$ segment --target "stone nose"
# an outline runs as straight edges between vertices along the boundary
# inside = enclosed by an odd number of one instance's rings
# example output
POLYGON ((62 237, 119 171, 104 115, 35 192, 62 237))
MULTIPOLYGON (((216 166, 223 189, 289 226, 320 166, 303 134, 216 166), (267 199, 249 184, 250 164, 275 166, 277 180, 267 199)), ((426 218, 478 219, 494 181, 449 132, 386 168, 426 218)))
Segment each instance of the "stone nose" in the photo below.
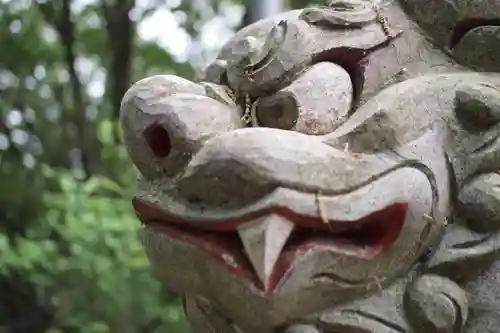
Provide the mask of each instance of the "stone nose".
POLYGON ((240 208, 253 203, 265 197, 277 188, 289 188, 301 192, 331 194, 343 192, 361 185, 397 166, 398 162, 391 157, 383 155, 362 155, 356 156, 325 144, 323 136, 316 136, 290 131, 268 128, 243 128, 216 136, 207 141, 186 168, 184 173, 177 181, 177 194, 187 198, 195 198, 206 206, 240 208))
POLYGON ((141 80, 132 86, 127 92, 122 100, 121 115, 120 119, 125 143, 130 157, 139 170, 146 178, 151 179, 163 177, 173 177, 182 170, 192 157, 202 146, 206 139, 218 133, 230 131, 242 127, 241 113, 237 107, 224 104, 208 96, 203 86, 175 76, 167 75, 160 75, 141 80))

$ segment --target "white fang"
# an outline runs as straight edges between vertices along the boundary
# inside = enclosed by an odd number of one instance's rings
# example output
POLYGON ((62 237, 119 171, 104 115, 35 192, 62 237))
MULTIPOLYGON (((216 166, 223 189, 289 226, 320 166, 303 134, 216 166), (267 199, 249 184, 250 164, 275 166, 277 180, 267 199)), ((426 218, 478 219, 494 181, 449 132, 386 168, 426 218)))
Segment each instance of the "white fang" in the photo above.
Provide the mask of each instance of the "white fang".
POLYGON ((258 276, 263 284, 265 289, 268 290, 269 280, 275 265, 290 235, 294 228, 294 224, 290 222, 286 219, 280 216, 273 214, 253 220, 253 221, 243 224, 238 227, 238 232, 244 246, 245 251, 251 262, 258 276))

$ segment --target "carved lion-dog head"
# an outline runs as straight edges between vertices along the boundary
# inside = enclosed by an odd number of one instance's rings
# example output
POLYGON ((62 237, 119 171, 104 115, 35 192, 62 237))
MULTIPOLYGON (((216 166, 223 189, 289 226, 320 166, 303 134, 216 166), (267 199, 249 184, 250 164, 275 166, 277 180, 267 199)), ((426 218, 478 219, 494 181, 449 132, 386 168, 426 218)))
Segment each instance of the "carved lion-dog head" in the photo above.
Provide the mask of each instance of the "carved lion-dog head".
MULTIPOLYGON (((423 332, 458 332, 466 323, 468 301, 461 286, 444 274, 472 252, 481 255, 495 252, 495 245, 480 243, 470 227, 454 227, 455 212, 465 205, 464 193, 474 192, 469 185, 498 169, 500 162, 498 138, 500 134, 500 79, 494 75, 467 73, 425 75, 390 86, 361 106, 355 106, 357 78, 350 64, 391 40, 377 19, 377 11, 363 1, 351 1, 330 7, 320 15, 313 10, 288 13, 276 21, 263 21, 247 28, 232 41, 224 56, 209 67, 206 82, 196 83, 171 75, 152 76, 135 83, 123 98, 121 120, 128 153, 141 174, 133 205, 144 226, 140 234, 157 276, 168 287, 185 296, 184 308, 195 329, 200 332, 271 333, 296 323, 294 332, 423 332), (349 25, 349 29, 325 30, 325 26, 349 25), (448 240, 463 242, 450 249, 448 240), (434 310, 428 307, 428 300, 433 300, 434 310)), ((468 212, 475 210, 476 217, 489 215, 485 196, 470 196, 468 212)), ((493 234, 491 223, 473 223, 493 234)))

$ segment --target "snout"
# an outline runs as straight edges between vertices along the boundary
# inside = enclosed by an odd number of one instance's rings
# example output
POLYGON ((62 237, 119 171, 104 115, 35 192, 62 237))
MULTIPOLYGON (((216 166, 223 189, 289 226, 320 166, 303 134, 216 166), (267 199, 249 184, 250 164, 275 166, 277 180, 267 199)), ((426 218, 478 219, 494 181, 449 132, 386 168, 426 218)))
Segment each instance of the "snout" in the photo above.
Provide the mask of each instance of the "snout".
POLYGON ((352 154, 329 146, 323 137, 276 129, 262 128, 243 128, 222 133, 207 140, 172 184, 153 184, 144 180, 134 204, 137 213, 144 225, 143 240, 147 253, 162 280, 177 291, 199 294, 206 290, 224 290, 215 298, 227 300, 242 295, 267 316, 278 318, 301 314, 298 304, 290 306, 290 298, 299 294, 301 299, 313 302, 319 307, 344 300, 347 292, 367 290, 373 281, 390 281, 392 275, 407 270, 434 239, 442 223, 434 214, 434 206, 438 200, 433 189, 432 173, 423 172, 417 162, 401 161, 386 155, 352 154), (328 290, 328 299, 318 302, 318 294, 328 290), (308 288, 312 280, 320 286, 314 289, 308 288))
MULTIPOLYGON (((329 144, 328 136, 307 134, 278 128, 244 128, 241 109, 234 104, 219 102, 202 86, 181 78, 165 75, 153 77, 137 82, 123 98, 121 119, 125 141, 130 156, 144 177, 139 191, 150 201, 159 203, 167 211, 176 215, 188 215, 201 208, 205 217, 215 216, 221 209, 239 215, 242 209, 263 208, 266 204, 266 198, 278 199, 272 194, 281 188, 308 195, 313 199, 315 195, 338 196, 372 186, 375 181, 398 169, 413 168, 419 173, 418 160, 414 166, 406 160, 386 154, 352 154, 329 144)), ((390 188, 380 189, 384 196, 371 192, 374 197, 362 199, 372 203, 355 209, 361 216, 398 201, 398 188, 413 182, 422 182, 422 176, 406 179, 404 184, 391 183, 390 188)), ((317 216, 315 201, 307 200, 293 208, 311 216, 317 216)), ((276 204, 287 206, 294 202, 294 198, 282 198, 276 204)), ((430 173, 423 173, 424 178, 429 178, 430 173)), ((425 186, 433 181, 428 179, 425 186)), ((344 204, 343 210, 350 205, 344 204)))
POLYGON ((160 75, 141 80, 131 87, 122 100, 121 118, 124 140, 131 158, 141 173, 149 180, 166 177, 171 178, 183 171, 187 164, 207 139, 214 135, 242 127, 241 113, 235 105, 220 102, 212 95, 223 94, 212 89, 206 90, 203 86, 179 77, 168 75, 160 75))
MULTIPOLYGON (((323 136, 312 136, 295 132, 268 128, 244 128, 221 134, 208 140, 185 168, 177 183, 178 194, 185 198, 197 197, 198 201, 212 207, 235 207, 249 205, 278 188, 290 189, 304 193, 330 195, 335 195, 352 192, 397 169, 408 165, 386 155, 351 154, 325 144, 323 136), (203 183, 203 189, 198 185, 203 183)), ((391 189, 386 189, 386 193, 390 193, 391 189)))

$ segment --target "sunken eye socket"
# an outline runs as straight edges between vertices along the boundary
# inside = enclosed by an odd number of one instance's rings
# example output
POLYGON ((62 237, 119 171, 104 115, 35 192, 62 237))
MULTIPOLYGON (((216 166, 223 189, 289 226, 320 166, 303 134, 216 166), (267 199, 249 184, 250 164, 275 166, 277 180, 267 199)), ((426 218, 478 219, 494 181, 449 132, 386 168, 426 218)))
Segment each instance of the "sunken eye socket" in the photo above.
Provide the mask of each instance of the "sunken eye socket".
POLYGON ((467 85, 458 89, 455 95, 455 114, 462 127, 469 132, 478 132, 486 130, 500 123, 500 90, 490 85, 482 83, 484 84, 467 85))
POLYGON ((299 115, 299 109, 294 99, 290 97, 286 98, 265 100, 258 103, 255 108, 255 114, 254 116, 258 126, 287 130, 291 130, 296 126, 299 115))

